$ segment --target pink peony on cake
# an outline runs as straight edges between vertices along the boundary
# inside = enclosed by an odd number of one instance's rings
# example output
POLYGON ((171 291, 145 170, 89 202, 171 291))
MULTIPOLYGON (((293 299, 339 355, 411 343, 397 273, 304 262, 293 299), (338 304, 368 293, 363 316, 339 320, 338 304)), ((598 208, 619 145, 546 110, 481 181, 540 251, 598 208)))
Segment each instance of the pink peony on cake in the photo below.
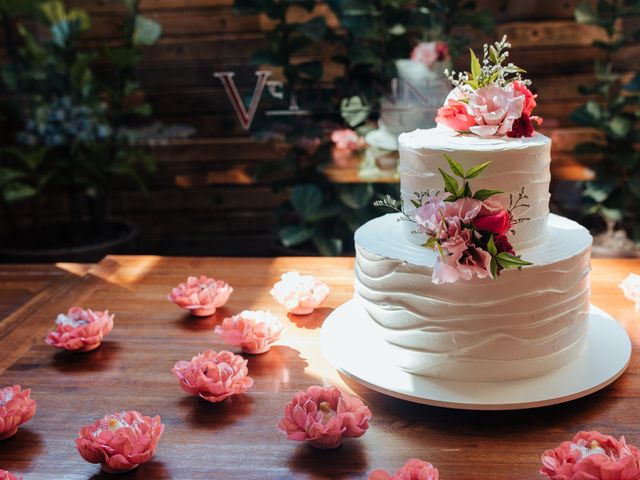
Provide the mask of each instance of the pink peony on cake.
POLYGON ((583 352, 588 326, 591 235, 574 221, 549 213, 550 139, 534 130, 543 120, 535 116, 536 96, 528 88, 530 82, 522 78, 523 70, 506 61, 508 44, 506 39, 484 48, 484 58, 477 58, 472 51, 470 72, 447 74, 454 87, 437 115, 438 127, 399 135, 401 201, 389 198, 376 204, 396 211, 366 223, 356 233, 356 298, 365 307, 373 325, 389 343, 392 361, 409 373, 437 378, 465 381, 504 381, 541 375, 568 364, 583 352))

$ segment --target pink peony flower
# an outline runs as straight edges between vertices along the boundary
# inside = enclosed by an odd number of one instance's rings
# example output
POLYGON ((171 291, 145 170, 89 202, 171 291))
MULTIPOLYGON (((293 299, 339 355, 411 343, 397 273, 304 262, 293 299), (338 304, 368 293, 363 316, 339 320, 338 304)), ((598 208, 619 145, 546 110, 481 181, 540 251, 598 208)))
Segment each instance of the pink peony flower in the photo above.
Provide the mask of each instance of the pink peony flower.
POLYGON ((354 131, 350 129, 340 129, 332 132, 331 136, 331 140, 333 141, 337 148, 347 150, 352 152, 361 149, 365 147, 365 142, 364 138, 360 136, 354 131))
POLYGON ((113 320, 114 316, 107 311, 101 312, 99 311, 85 310, 79 307, 71 307, 67 314, 59 314, 56 320, 56 329, 50 332, 45 339, 46 343, 55 347, 73 351, 85 352, 93 350, 100 346, 103 337, 109 334, 113 327, 113 320))
POLYGON ((471 223, 479 213, 482 207, 482 203, 478 200, 465 197, 452 202, 447 202, 443 201, 450 195, 444 191, 435 195, 429 196, 426 202, 417 209, 415 213, 415 221, 419 230, 428 235, 442 237, 442 231, 448 231, 445 227, 447 221, 457 219, 467 224, 471 223))
POLYGON ((468 131, 472 126, 476 125, 476 121, 473 115, 469 114, 466 104, 457 100, 449 99, 444 106, 438 109, 437 116, 435 120, 437 123, 458 131, 468 131))
POLYGON ((221 401, 232 395, 243 393, 253 385, 253 379, 247 376, 248 370, 246 366, 248 362, 242 356, 226 351, 217 352, 212 350, 208 350, 201 354, 194 356, 190 362, 184 361, 177 362, 172 370, 180 382, 181 389, 192 395, 197 395, 206 400, 213 403, 221 401))
POLYGON ((413 49, 410 56, 411 60, 422 63, 427 67, 431 67, 436 61, 445 61, 449 56, 448 47, 445 42, 439 41, 434 41, 430 42, 421 42, 413 49))
POLYGON ((214 331, 218 335, 226 342, 231 345, 240 346, 243 351, 250 354, 256 354, 263 353, 269 350, 272 343, 278 340, 284 327, 270 312, 262 311, 252 311, 246 310, 238 314, 224 319, 221 325, 216 326, 214 331))
POLYGON ((519 95, 524 95, 523 113, 530 117, 532 112, 537 105, 536 100, 537 95, 533 94, 524 83, 519 80, 516 80, 512 82, 513 89, 516 95, 521 96, 519 95))
POLYGON ((288 439, 298 441, 306 441, 315 448, 326 449, 336 448, 342 444, 344 438, 362 436, 368 428, 368 422, 371 418, 371 411, 359 399, 345 395, 335 387, 310 386, 307 390, 296 393, 294 397, 285 407, 285 414, 278 424, 278 429, 287 435, 288 439))
POLYGON ((471 132, 483 137, 495 135, 505 135, 510 131, 515 120, 520 118, 523 111, 525 96, 516 92, 511 84, 504 87, 499 87, 495 85, 489 85, 478 89, 470 93, 468 107, 471 114, 475 117, 476 125, 469 128, 471 132))
POLYGON ((30 397, 30 389, 22 390, 20 385, 11 386, 0 389, 0 441, 9 438, 16 434, 19 426, 29 421, 34 415, 36 411, 36 401, 30 397))
POLYGON ((281 280, 276 283, 270 291, 270 293, 275 301, 283 306, 291 313, 299 315, 304 315, 312 313, 314 309, 321 305, 326 299, 330 291, 328 286, 310 275, 301 275, 297 272, 293 271, 282 275, 281 280))
POLYGON ((136 411, 131 411, 108 415, 80 429, 76 443, 77 448, 82 458, 91 463, 100 463, 104 471, 108 473, 119 473, 132 470, 152 459, 156 451, 157 444, 164 430, 164 426, 159 416, 152 418, 143 415, 136 411))
POLYGON ((375 470, 368 475, 368 480, 439 480, 439 471, 431 464, 418 459, 410 459, 393 475, 383 470, 375 470))
POLYGON ((543 466, 539 472, 552 480, 636 480, 640 477, 640 452, 635 446, 627 444, 623 436, 618 440, 612 437, 595 431, 589 432, 578 432, 572 441, 564 441, 555 449, 545 451, 542 456, 543 466))
POLYGON ((22 477, 17 477, 10 473, 10 472, 0 469, 0 480, 21 480, 24 478, 22 477))
POLYGON ((179 284, 168 297, 169 301, 183 308, 190 310, 194 316, 209 316, 214 314, 216 309, 224 305, 227 301, 233 290, 227 283, 221 280, 216 280, 203 275, 199 277, 188 276, 187 282, 179 284))

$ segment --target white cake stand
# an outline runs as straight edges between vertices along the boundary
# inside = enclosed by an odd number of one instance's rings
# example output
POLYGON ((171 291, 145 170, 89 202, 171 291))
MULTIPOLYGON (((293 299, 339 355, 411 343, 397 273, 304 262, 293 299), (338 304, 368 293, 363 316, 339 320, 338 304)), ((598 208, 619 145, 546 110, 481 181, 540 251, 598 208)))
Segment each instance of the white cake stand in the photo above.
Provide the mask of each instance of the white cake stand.
POLYGON ((594 393, 615 381, 624 371, 629 363, 631 354, 631 342, 624 328, 614 319, 599 308, 591 306, 589 331, 585 349, 579 357, 568 365, 545 375, 519 380, 503 382, 468 382, 434 379, 405 372, 390 362, 385 352, 388 347, 387 343, 379 336, 363 306, 356 300, 352 300, 339 307, 325 320, 321 332, 321 346, 324 354, 335 368, 362 385, 379 392, 408 401, 443 407, 473 410, 508 410, 541 407, 569 401, 594 393))

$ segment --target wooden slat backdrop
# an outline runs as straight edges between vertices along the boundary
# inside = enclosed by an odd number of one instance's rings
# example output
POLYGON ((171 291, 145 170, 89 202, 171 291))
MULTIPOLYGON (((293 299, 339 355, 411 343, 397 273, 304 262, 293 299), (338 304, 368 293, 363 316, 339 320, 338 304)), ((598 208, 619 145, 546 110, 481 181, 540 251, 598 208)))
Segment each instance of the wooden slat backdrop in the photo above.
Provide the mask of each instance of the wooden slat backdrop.
MULTIPOLYGON (((144 13, 162 23, 164 34, 159 44, 148 49, 138 71, 140 81, 158 119, 168 124, 183 123, 196 127, 195 137, 154 148, 161 170, 153 183, 153 200, 129 191, 118 195, 116 204, 143 227, 143 251, 162 254, 181 254, 186 248, 190 254, 269 254, 269 230, 272 224, 272 209, 282 197, 272 196, 267 186, 253 184, 246 167, 278 156, 278 152, 256 145, 242 129, 218 79, 213 77, 214 71, 233 70, 242 93, 250 93, 255 83, 254 68, 247 63, 250 55, 264 44, 263 32, 271 26, 268 20, 257 16, 235 16, 232 11, 232 0, 142 0, 141 7, 144 13)), ((576 90, 577 85, 589 83, 594 59, 600 54, 590 43, 603 37, 599 29, 574 23, 573 11, 579 0, 541 0, 522 2, 503 0, 479 0, 478 5, 493 12, 497 20, 496 37, 507 33, 513 45, 511 59, 528 70, 540 97, 537 113, 545 118, 544 132, 554 138, 553 171, 556 178, 582 178, 585 170, 576 165, 571 151, 577 140, 592 134, 571 125, 568 114, 584 101, 576 90)), ((120 0, 68 0, 70 5, 86 9, 92 14, 93 26, 88 42, 97 45, 116 41, 122 10, 120 0)), ((330 63, 331 47, 301 53, 302 58, 318 58, 325 61, 325 82, 340 74, 339 66, 330 63)), ((640 45, 622 48, 616 61, 620 69, 630 69, 637 64, 640 45)), ((330 25, 337 22, 320 2, 315 10, 327 14, 330 25)), ((493 39, 476 35, 473 47, 480 50, 482 43, 493 39)), ((301 11, 297 17, 309 16, 301 11)))

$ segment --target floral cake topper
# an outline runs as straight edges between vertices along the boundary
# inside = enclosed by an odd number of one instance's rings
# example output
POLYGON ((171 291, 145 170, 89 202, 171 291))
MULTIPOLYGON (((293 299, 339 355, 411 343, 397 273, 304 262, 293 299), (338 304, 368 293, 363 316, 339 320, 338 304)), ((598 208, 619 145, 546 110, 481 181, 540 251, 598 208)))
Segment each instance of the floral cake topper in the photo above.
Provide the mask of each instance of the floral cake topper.
POLYGON ((462 133, 470 133, 485 137, 491 136, 530 137, 534 134, 534 126, 542 125, 542 118, 531 115, 537 104, 535 95, 529 90, 530 80, 521 78, 524 70, 510 62, 505 64, 509 54, 508 50, 511 46, 505 34, 502 40, 492 45, 484 45, 482 63, 471 49, 471 64, 469 72, 444 71, 454 88, 445 101, 445 105, 438 110, 436 122, 462 133))
POLYGON ((468 181, 479 176, 491 162, 487 162, 473 167, 465 171, 463 167, 446 153, 444 156, 450 167, 452 175, 439 168, 444 181, 445 191, 417 192, 411 201, 416 209, 413 215, 406 213, 398 201, 388 196, 383 200, 375 202, 375 206, 388 208, 401 213, 403 219, 416 223, 418 233, 426 234, 427 240, 424 246, 438 251, 439 255, 432 276, 432 281, 437 284, 454 282, 461 279, 468 280, 475 278, 497 278, 504 269, 518 269, 531 264, 518 256, 509 240, 508 235, 516 232, 512 228, 517 224, 528 219, 524 218, 517 219, 514 213, 516 209, 529 206, 523 202, 528 198, 523 188, 517 196, 510 194, 509 208, 505 208, 500 202, 491 197, 505 192, 497 190, 483 189, 473 192, 468 181), (462 180, 461 185, 456 176, 462 180))

